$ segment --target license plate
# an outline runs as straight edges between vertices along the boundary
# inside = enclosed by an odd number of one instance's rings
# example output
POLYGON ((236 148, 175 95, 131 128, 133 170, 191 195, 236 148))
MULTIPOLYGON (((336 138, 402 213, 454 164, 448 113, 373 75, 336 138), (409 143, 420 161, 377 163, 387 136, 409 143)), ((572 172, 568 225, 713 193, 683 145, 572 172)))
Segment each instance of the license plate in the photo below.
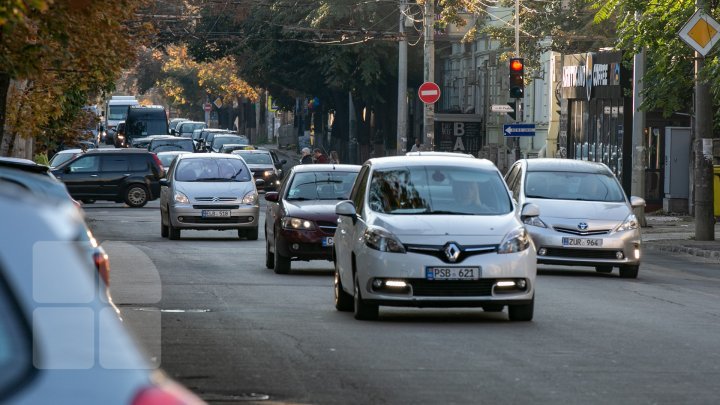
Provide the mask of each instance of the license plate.
POLYGON ((201 213, 202 217, 207 218, 221 218, 230 217, 231 215, 231 211, 229 210, 203 210, 201 213))
POLYGON ((322 246, 325 247, 334 246, 334 238, 332 237, 326 237, 322 239, 322 246))
POLYGON ((481 272, 480 267, 426 267, 426 279, 431 280, 476 280, 480 278, 481 272))
POLYGON ((563 246, 572 247, 602 247, 603 243, 603 239, 597 239, 575 238, 563 237, 562 242, 563 246))

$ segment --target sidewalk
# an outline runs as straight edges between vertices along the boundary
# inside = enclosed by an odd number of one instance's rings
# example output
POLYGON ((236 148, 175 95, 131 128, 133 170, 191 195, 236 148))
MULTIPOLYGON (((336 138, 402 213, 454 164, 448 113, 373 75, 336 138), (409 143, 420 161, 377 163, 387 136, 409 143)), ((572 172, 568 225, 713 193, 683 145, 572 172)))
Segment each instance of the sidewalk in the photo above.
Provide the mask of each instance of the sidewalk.
POLYGON ((720 263, 720 223, 715 224, 716 241, 694 241, 695 229, 694 217, 680 216, 646 214, 647 226, 641 229, 642 234, 643 247, 650 250, 670 252, 683 253, 712 259, 720 263))

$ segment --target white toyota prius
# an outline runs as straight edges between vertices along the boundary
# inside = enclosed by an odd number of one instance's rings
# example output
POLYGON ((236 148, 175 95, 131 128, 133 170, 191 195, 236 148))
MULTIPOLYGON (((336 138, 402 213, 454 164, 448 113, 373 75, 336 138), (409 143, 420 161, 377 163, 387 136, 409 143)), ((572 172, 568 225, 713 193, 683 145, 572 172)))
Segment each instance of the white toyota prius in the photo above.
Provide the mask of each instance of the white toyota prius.
POLYGON ((335 306, 340 311, 354 311, 356 319, 377 319, 380 306, 446 307, 482 307, 485 311, 500 312, 507 306, 510 320, 529 321, 533 319, 536 270, 536 254, 534 246, 523 224, 523 219, 538 216, 540 211, 533 203, 517 208, 498 169, 487 160, 445 156, 402 156, 371 159, 365 163, 355 181, 350 200, 337 203, 338 225, 335 235, 335 306))

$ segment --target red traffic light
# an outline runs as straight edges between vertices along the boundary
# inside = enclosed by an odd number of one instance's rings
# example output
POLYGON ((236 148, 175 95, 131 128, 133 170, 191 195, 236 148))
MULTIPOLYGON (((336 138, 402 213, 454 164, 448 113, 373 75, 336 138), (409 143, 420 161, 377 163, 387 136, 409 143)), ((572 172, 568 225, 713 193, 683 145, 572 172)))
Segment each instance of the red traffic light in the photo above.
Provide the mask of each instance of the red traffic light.
POLYGON ((522 71, 524 68, 524 64, 522 60, 523 59, 512 59, 510 63, 510 67, 511 71, 522 71))

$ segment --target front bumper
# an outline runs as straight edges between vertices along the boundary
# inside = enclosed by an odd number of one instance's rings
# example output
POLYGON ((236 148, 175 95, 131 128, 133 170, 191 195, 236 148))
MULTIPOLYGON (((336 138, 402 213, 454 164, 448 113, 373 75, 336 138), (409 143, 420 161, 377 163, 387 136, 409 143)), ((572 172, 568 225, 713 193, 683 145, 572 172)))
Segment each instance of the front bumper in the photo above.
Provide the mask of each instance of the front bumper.
POLYGON ((546 264, 576 266, 588 266, 609 265, 613 266, 626 265, 639 265, 641 256, 641 237, 639 229, 598 235, 581 236, 559 232, 552 229, 526 226, 538 251, 537 259, 539 264, 546 264), (602 239, 602 246, 594 247, 563 246, 563 238, 584 239, 602 239))
POLYGON ((333 234, 325 232, 321 230, 295 230, 281 229, 277 235, 277 244, 275 247, 282 256, 289 257, 296 260, 332 260, 333 250, 333 245, 328 245, 324 246, 323 241, 327 241, 327 238, 333 238, 333 234))
POLYGON ((176 204, 169 207, 169 218, 174 228, 183 229, 214 230, 241 229, 257 228, 258 226, 260 213, 259 206, 239 205, 207 205, 176 204), (203 211, 208 210, 230 210, 230 217, 203 217, 203 211))
POLYGON ((522 252, 507 254, 498 254, 494 252, 468 257, 460 263, 448 264, 436 257, 419 253, 386 253, 367 248, 361 254, 356 256, 356 266, 359 285, 363 299, 369 302, 389 306, 438 307, 476 307, 486 305, 526 304, 531 302, 534 296, 534 286, 536 275, 536 255, 532 247, 522 252), (476 280, 426 280, 426 267, 480 267, 480 278, 476 280), (377 279, 403 281, 408 285, 404 288, 376 287, 374 283, 377 279), (504 288, 497 285, 498 281, 515 281, 518 285, 512 288, 504 288))

